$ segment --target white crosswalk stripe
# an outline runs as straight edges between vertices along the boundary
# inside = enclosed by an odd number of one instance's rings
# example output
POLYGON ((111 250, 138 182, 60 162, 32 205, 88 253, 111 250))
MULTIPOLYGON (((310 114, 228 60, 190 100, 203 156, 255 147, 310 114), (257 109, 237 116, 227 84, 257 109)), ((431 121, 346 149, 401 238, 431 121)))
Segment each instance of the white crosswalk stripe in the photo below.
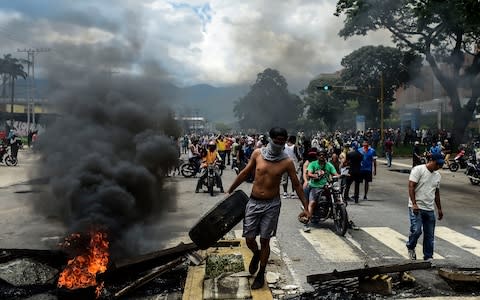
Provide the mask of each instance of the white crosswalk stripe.
POLYGON ((313 229, 308 233, 303 232, 303 230, 300 230, 300 233, 312 244, 314 248, 320 255, 324 260, 330 261, 359 262, 363 262, 362 258, 358 256, 352 248, 346 241, 346 239, 337 235, 330 230, 326 229, 313 229))
MULTIPOLYGON (((407 259, 409 258, 406 246, 407 237, 392 229, 388 227, 366 227, 361 229, 397 253, 401 256, 407 259)), ((421 244, 417 244, 416 250, 417 254, 421 256, 421 253, 423 253, 423 248, 421 244)), ((434 253, 434 259, 445 259, 437 253, 434 253)))
POLYGON ((449 228, 442 226, 437 226, 435 229, 435 233, 436 237, 440 238, 462 249, 475 255, 480 257, 480 241, 453 230, 449 228))
POLYGON ((472 227, 478 230, 480 230, 480 226, 474 226, 472 227))

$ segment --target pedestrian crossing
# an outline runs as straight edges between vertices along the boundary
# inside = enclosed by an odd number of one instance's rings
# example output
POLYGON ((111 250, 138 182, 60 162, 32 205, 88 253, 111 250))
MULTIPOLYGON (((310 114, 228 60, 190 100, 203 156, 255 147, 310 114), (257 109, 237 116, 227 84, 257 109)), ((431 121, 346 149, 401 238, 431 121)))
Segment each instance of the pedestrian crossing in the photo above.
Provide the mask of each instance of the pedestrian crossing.
MULTIPOLYGON (((389 260, 409 259, 406 247, 407 236, 390 227, 362 227, 351 236, 348 232, 346 237, 337 236, 330 228, 325 228, 311 227, 311 231, 306 233, 299 229, 300 237, 306 241, 315 251, 323 261, 333 263, 361 263, 365 261, 365 258, 389 260), (371 245, 379 243, 374 246, 371 245)), ((459 256, 472 255, 480 260, 480 241, 478 234, 473 237, 445 226, 436 226, 435 231, 435 246, 434 259, 439 262, 444 261, 448 262, 448 259, 458 259, 459 256)), ((174 247, 180 243, 189 240, 188 234, 184 233, 176 238, 169 241, 167 247, 174 247)), ((282 243, 275 238, 272 238, 271 245, 271 250, 279 255, 282 255, 282 243)), ((423 257, 423 234, 419 240, 416 249, 417 257, 423 257)), ((232 230, 232 238, 242 238, 242 230, 232 230)), ((470 226, 475 231, 480 231, 480 226, 470 226)))
MULTIPOLYGON (((475 255, 476 256, 480 257, 480 241, 472 238, 461 233, 455 231, 447 227, 441 226, 437 226, 435 229, 435 235, 460 248, 475 255)), ((475 227, 478 229, 479 227, 475 227)))
MULTIPOLYGON (((368 227, 361 229, 391 249, 395 252, 400 256, 406 259, 409 259, 405 244, 408 239, 408 237, 388 227, 368 227)), ((419 253, 423 253, 423 246, 419 242, 415 250, 419 253)), ((435 252, 434 253, 435 259, 443 259, 445 258, 435 252)), ((420 238, 420 242, 422 241, 420 238)))
MULTIPOLYGON (((389 227, 361 227, 360 232, 366 234, 384 246, 382 247, 376 247, 366 253, 361 245, 366 243, 366 241, 356 239, 352 244, 352 237, 340 237, 328 228, 312 228, 308 234, 299 229, 301 235, 315 250, 323 260, 330 262, 362 262, 367 254, 370 258, 399 259, 409 259, 406 247, 407 236, 389 227), (392 251, 397 255, 391 256, 392 251)), ((434 258, 437 262, 453 257, 450 255, 442 255, 442 250, 447 253, 450 253, 438 245, 445 242, 450 244, 450 246, 459 248, 470 253, 480 259, 480 240, 474 238, 444 226, 437 226, 435 230, 435 247, 434 258)), ((417 256, 422 257, 423 249, 422 245, 423 239, 423 234, 419 240, 416 248, 417 256)), ((480 226, 472 226, 475 230, 480 230, 480 226)))

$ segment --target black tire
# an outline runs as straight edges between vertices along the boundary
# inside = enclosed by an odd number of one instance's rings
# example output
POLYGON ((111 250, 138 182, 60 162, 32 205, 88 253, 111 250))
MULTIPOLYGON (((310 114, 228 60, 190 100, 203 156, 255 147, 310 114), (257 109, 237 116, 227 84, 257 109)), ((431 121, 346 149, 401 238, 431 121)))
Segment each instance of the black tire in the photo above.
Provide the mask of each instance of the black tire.
POLYGON ((4 158, 5 164, 8 166, 16 166, 18 162, 18 160, 10 155, 6 155, 4 158))
POLYGON ((336 216, 334 216, 335 233, 340 236, 344 236, 345 235, 348 228, 348 215, 346 210, 346 206, 343 204, 338 204, 336 207, 336 216))
POLYGON ((249 198, 243 191, 238 190, 219 202, 212 208, 193 226, 189 232, 189 235, 192 241, 201 249, 206 249, 213 245, 229 231, 242 220, 245 214, 245 208, 249 198))
POLYGON ((450 170, 451 172, 455 172, 458 171, 459 167, 459 164, 456 162, 452 162, 450 165, 450 170))
POLYGON ((214 178, 209 177, 207 181, 208 187, 208 191, 212 197, 213 195, 214 197, 214 178))
POLYGON ((470 177, 469 178, 469 179, 472 185, 479 185, 480 183, 480 177, 478 173, 474 171, 475 172, 468 172, 471 173, 466 175, 470 176, 472 176, 470 177), (473 178, 472 177, 475 177, 475 179, 473 178))
POLYGON ((180 166, 180 171, 183 176, 187 178, 189 178, 195 175, 195 171, 193 166, 189 163, 185 163, 180 166))

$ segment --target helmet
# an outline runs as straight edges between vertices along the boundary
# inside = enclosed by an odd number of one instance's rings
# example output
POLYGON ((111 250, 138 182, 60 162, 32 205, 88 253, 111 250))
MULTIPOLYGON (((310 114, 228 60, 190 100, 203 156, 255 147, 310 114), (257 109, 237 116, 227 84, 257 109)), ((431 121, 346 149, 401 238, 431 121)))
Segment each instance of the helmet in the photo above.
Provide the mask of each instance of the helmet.
POLYGON ((324 154, 322 155, 327 156, 327 150, 324 148, 319 148, 317 151, 317 155, 324 154))

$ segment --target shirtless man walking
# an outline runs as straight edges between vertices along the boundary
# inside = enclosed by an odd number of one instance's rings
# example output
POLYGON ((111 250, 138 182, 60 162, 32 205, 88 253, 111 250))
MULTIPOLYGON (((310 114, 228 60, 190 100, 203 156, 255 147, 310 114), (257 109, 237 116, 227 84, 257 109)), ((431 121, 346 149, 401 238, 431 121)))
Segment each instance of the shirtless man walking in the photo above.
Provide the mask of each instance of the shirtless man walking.
POLYGON ((303 205, 304 211, 298 216, 310 219, 311 215, 308 210, 308 203, 306 199, 301 185, 296 174, 294 163, 283 150, 288 136, 286 129, 275 127, 270 130, 269 134, 270 138, 267 146, 255 150, 252 155, 246 167, 241 171, 227 191, 228 194, 232 193, 239 185, 247 179, 249 174, 255 170, 255 177, 249 201, 246 207, 243 225, 243 235, 246 239, 246 244, 253 253, 253 256, 249 266, 249 272, 253 275, 257 272, 260 262, 260 268, 251 287, 253 289, 259 289, 264 286, 265 278, 265 271, 270 253, 270 248, 269 244, 271 237, 275 236, 279 217, 281 204, 280 197, 280 184, 283 173, 288 173, 294 189, 303 205), (260 235, 260 251, 256 240, 256 235, 260 235))

